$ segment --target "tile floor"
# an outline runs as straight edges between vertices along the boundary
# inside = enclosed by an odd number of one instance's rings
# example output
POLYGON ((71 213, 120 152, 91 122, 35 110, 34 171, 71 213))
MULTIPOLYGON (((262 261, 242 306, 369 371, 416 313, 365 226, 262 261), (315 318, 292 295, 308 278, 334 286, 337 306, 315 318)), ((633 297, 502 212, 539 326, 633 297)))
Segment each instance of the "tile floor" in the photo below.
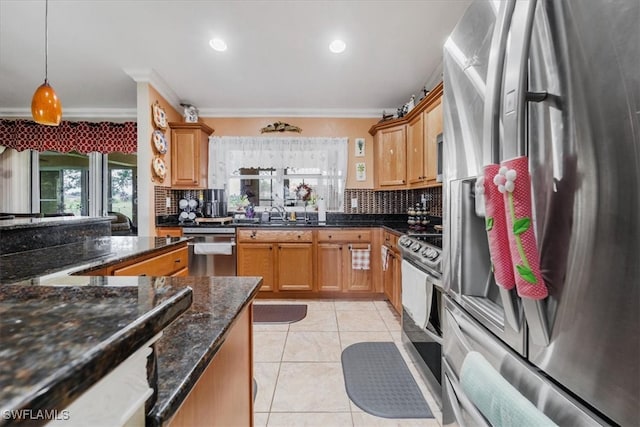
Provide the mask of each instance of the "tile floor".
POLYGON ((261 299, 255 303, 291 303, 308 304, 307 315, 302 321, 290 324, 254 324, 254 376, 259 386, 254 407, 254 421, 256 427, 275 426, 337 426, 407 426, 440 427, 441 415, 432 397, 401 344, 401 326, 399 317, 386 301, 342 301, 304 300, 270 301, 261 299), (353 343, 365 341, 394 341, 399 348, 436 418, 432 419, 386 419, 367 414, 351 402, 346 393, 341 364, 341 351, 353 343))

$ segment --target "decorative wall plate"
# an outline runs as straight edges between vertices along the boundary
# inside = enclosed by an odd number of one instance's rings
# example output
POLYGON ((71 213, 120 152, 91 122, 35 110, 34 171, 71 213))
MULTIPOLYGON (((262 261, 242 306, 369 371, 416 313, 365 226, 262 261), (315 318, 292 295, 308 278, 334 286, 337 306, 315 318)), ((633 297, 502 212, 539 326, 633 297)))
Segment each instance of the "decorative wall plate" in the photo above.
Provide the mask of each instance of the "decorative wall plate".
POLYGON ((167 118, 165 110, 159 105, 158 101, 154 101, 156 102, 152 106, 152 110, 154 123, 158 128, 164 130, 167 126, 167 118))
POLYGON ((156 175, 160 180, 164 180, 164 179, 166 175, 166 165, 164 161, 164 160, 159 157, 154 157, 152 164, 153 170, 156 175))
POLYGON ((160 154, 164 154, 167 152, 168 146, 164 133, 159 130, 154 130, 153 135, 152 133, 152 138, 154 146, 158 152, 160 154))

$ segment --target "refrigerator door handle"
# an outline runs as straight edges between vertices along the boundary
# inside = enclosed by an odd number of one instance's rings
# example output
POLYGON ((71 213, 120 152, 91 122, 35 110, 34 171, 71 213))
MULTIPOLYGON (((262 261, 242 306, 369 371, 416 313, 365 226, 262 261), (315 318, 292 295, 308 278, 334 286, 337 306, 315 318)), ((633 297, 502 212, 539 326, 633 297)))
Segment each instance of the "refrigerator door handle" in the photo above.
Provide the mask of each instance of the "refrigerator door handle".
POLYGON ((483 131, 483 165, 499 163, 500 105, 505 56, 508 34, 516 2, 515 0, 510 0, 500 4, 492 38, 490 52, 495 53, 490 55, 487 70, 486 92, 484 104, 483 131))
MULTIPOLYGON (((504 127, 504 142, 503 153, 504 159, 527 155, 527 151, 525 134, 526 128, 526 104, 530 101, 540 102, 546 98, 547 94, 536 94, 528 92, 528 61, 536 8, 538 0, 519 1, 515 9, 509 34, 510 40, 507 56, 506 69, 504 84, 504 94, 502 115, 504 127)), ((542 346, 550 345, 550 333, 545 311, 545 301, 522 298, 522 302, 531 340, 536 344, 542 346)))
MULTIPOLYGON (((493 34, 490 51, 496 53, 489 56, 484 112, 483 125, 483 165, 499 163, 500 149, 499 137, 500 133, 500 105, 506 46, 508 33, 516 2, 511 0, 507 2, 501 3, 493 34)), ((500 294, 504 309, 505 320, 515 331, 519 331, 519 323, 516 306, 515 289, 509 290, 500 287, 500 294)), ((485 215, 483 207, 476 206, 476 213, 485 215)), ((484 199, 481 197, 476 200, 484 199)))

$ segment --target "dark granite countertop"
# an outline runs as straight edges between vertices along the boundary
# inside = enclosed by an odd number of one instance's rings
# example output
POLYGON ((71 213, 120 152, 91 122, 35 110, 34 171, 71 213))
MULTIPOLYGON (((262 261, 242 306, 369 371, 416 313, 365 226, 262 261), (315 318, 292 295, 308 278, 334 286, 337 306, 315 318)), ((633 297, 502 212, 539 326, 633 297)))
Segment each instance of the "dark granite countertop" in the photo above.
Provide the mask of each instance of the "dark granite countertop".
POLYGON ((147 426, 160 426, 166 423, 175 413, 215 355, 240 313, 255 298, 262 280, 258 277, 190 277, 177 279, 166 279, 170 285, 188 286, 193 289, 193 302, 192 307, 165 330, 161 339, 156 342, 158 382, 158 391, 156 404, 147 416, 147 426))
POLYGON ((62 216, 58 217, 32 218, 18 218, 3 220, 0 224, 0 233, 5 230, 19 229, 41 227, 50 227, 68 224, 88 224, 102 222, 109 222, 113 219, 109 217, 97 217, 75 216, 62 216))
MULTIPOLYGON (((0 411, 25 409, 38 410, 64 409, 76 398, 166 327, 192 304, 192 290, 177 279, 138 277, 75 277, 58 277, 48 286, 34 286, 24 282, 0 287, 0 411)), ((9 425, 14 421, 0 418, 0 425, 9 425)))
MULTIPOLYGON (((22 280, 53 273, 65 274, 72 273, 79 273, 100 267, 105 267, 111 265, 164 248, 178 245, 189 239, 186 238, 168 238, 125 236, 104 236, 100 237, 88 237, 78 242, 4 255, 0 255, 0 284, 22 280)), ((32 284, 39 284, 38 279, 32 284)))

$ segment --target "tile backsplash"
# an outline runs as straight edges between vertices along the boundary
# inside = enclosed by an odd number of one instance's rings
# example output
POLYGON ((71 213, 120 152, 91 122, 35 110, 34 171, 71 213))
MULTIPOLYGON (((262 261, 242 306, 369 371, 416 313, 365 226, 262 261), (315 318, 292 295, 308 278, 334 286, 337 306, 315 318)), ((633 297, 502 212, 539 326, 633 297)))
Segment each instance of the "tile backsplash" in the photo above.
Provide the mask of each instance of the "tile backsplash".
POLYGON ((423 194, 425 196, 426 202, 426 207, 429 214, 435 216, 442 216, 442 187, 432 187, 423 189, 381 191, 376 191, 368 189, 349 189, 345 190, 345 213, 395 214, 406 213, 409 207, 421 202, 423 194), (357 208, 353 208, 351 203, 352 199, 357 199, 357 208))
MULTIPOLYGON (((384 214, 402 214, 407 212, 409 206, 413 206, 421 201, 421 197, 424 193, 428 213, 434 216, 442 216, 442 187, 433 187, 432 188, 409 190, 377 191, 369 189, 347 189, 344 194, 345 206, 345 213, 384 214), (357 208, 352 208, 351 199, 358 199, 357 208)), ((155 207, 156 215, 174 215, 179 214, 178 203, 181 198, 191 198, 200 199, 202 190, 174 190, 170 188, 155 186, 155 207), (167 197, 171 200, 170 207, 165 206, 167 197)))

